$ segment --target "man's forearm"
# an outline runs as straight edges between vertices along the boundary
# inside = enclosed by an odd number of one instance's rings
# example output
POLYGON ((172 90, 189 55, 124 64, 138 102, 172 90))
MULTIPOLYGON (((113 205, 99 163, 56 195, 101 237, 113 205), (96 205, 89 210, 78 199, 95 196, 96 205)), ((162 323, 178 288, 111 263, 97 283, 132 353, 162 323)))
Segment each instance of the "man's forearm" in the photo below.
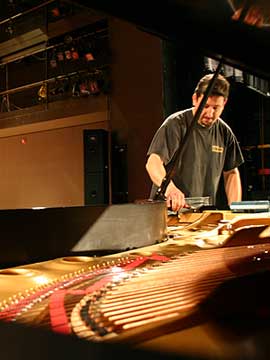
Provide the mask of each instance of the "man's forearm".
POLYGON ((225 191, 227 196, 228 204, 229 205, 233 202, 237 201, 241 201, 242 197, 242 189, 240 176, 239 172, 240 171, 236 168, 232 170, 227 172, 224 172, 224 177, 225 191))
POLYGON ((146 166, 147 171, 152 181, 155 185, 160 186, 162 182, 162 181, 166 175, 166 171, 163 165, 162 161, 158 155, 154 154, 152 154, 148 159, 146 166))
MULTIPOLYGON (((160 157, 156 154, 151 154, 148 159, 146 166, 147 171, 153 183, 160 187, 161 184, 166 175, 166 171, 164 167, 163 163, 160 157)), ((166 199, 168 207, 171 207, 173 211, 177 211, 186 205, 185 200, 185 196, 183 192, 175 186, 172 180, 171 180, 166 189, 165 194, 166 199)))

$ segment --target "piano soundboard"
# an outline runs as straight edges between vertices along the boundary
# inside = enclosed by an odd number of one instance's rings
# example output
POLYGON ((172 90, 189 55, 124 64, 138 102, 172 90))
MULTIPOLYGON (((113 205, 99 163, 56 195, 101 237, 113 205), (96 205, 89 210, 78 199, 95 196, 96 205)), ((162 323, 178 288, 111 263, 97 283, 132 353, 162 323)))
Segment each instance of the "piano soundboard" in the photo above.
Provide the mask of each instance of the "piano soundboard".
POLYGON ((244 351, 247 338, 254 334, 254 329, 247 331, 247 335, 240 339, 238 333, 240 324, 246 331, 244 318, 259 320, 261 324, 267 319, 270 308, 262 288, 258 296, 258 287, 261 279, 269 278, 270 228, 270 213, 236 215, 229 211, 206 211, 202 213, 181 214, 181 218, 175 217, 168 218, 168 238, 163 242, 138 249, 102 257, 78 256, 70 256, 37 263, 4 269, 0 270, 0 320, 39 328, 92 342, 125 344, 135 348, 150 349, 161 352, 184 353, 200 356, 234 356, 244 351), (257 301, 253 296, 257 292, 257 301))

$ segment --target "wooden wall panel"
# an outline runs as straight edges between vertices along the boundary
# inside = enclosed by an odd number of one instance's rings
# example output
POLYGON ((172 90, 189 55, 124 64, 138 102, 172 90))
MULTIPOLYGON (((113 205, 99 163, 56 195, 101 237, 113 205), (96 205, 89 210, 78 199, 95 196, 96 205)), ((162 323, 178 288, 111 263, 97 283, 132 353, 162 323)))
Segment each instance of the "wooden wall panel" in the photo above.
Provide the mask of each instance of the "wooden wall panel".
POLYGON ((163 77, 162 44, 161 39, 139 29, 135 26, 113 18, 110 24, 111 40, 113 56, 112 71, 113 86, 112 90, 111 107, 111 126, 112 130, 116 135, 120 143, 126 143, 128 146, 128 181, 129 201, 148 197, 150 192, 151 182, 145 169, 146 157, 147 150, 154 133, 161 124, 163 120, 163 77))
MULTIPOLYGON (((3 209, 37 207, 40 206, 48 207, 71 206, 84 205, 83 155, 83 129, 98 129, 96 128, 108 129, 108 123, 106 119, 100 120, 96 119, 96 122, 89 122, 78 126, 60 127, 48 130, 26 133, 24 128, 23 135, 16 135, 0 138, 0 208, 3 209)), ((52 121, 48 125, 52 126, 52 121)))

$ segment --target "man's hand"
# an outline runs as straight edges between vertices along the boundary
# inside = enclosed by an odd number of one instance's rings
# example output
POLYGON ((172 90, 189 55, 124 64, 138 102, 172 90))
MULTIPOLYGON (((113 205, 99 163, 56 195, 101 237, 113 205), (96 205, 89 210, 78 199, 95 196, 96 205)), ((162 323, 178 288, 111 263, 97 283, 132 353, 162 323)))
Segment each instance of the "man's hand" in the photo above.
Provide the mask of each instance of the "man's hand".
POLYGON ((184 193, 179 190, 174 184, 172 181, 171 181, 168 186, 165 193, 167 205, 168 208, 171 207, 173 211, 179 211, 181 208, 186 207, 187 207, 187 205, 185 201, 185 197, 184 193))
MULTIPOLYGON (((163 180, 166 175, 166 172, 164 167, 163 162, 159 155, 154 153, 149 156, 146 166, 147 171, 152 181, 156 186, 160 186, 163 180)), ((183 207, 187 207, 185 200, 185 196, 175 185, 171 180, 167 188, 165 194, 168 208, 172 208, 173 211, 177 211, 183 207)))

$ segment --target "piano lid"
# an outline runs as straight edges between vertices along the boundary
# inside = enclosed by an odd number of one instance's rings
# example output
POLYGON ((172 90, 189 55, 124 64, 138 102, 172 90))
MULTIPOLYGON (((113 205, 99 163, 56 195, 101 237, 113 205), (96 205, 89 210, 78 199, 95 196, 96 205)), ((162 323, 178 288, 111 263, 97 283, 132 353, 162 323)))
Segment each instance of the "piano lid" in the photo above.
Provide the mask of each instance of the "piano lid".
MULTIPOLYGON (((263 78, 270 78, 269 54, 270 38, 270 28, 269 24, 270 4, 268 0, 187 0, 163 0, 159 2, 152 0, 141 0, 121 2, 117 7, 114 1, 100 0, 88 0, 87 7, 94 9, 130 22, 149 32, 164 38, 177 41, 187 48, 198 47, 208 56, 245 71, 263 78)), ((86 6, 83 0, 75 0, 79 5, 86 6)))

